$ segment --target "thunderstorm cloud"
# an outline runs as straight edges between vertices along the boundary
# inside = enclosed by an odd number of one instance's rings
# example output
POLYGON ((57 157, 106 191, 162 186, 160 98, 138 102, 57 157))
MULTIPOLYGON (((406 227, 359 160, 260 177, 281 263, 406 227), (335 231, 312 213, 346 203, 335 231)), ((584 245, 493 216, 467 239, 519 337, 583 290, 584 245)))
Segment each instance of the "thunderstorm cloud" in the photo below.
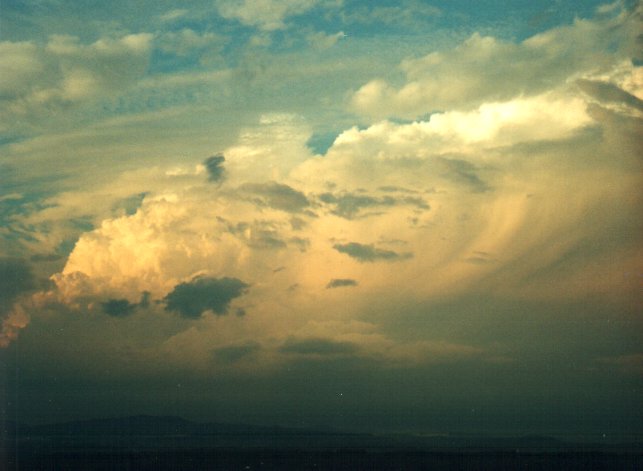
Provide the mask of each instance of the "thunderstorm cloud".
POLYGON ((210 0, 176 8, 165 2, 145 2, 145 8, 120 8, 128 2, 2 2, 0 53, 0 396, 3 415, 28 424, 145 413, 236 423, 259 422, 343 430, 472 431, 530 434, 548 430, 596 436, 642 437, 641 371, 643 321, 640 315, 643 102, 640 1, 453 2, 398 1, 282 0, 210 0))

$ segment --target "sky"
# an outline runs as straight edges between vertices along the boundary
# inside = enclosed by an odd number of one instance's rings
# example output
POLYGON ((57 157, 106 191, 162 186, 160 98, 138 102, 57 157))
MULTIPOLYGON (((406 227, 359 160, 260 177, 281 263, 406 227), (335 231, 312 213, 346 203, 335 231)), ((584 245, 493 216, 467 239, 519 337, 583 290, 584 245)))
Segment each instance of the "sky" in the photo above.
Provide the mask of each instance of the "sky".
POLYGON ((0 392, 4 419, 35 423, 141 414, 182 416, 189 419, 360 431, 595 434, 599 436, 643 435, 643 255, 641 217, 643 86, 640 1, 426 1, 290 0, 124 1, 2 0, 0 11, 0 392))

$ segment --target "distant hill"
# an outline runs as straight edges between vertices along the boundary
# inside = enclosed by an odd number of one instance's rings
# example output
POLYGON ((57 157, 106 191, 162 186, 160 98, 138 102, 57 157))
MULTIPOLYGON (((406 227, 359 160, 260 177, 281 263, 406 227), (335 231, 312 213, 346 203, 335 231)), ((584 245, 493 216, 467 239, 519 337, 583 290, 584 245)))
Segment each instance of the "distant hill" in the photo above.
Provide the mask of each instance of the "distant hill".
POLYGON ((65 470, 69 471, 110 470, 165 471, 214 469, 231 470, 235 469, 290 470, 387 470, 514 469, 573 469, 594 470, 617 469, 643 469, 643 448, 639 445, 620 445, 616 446, 573 444, 544 436, 502 437, 488 437, 476 435, 446 434, 426 436, 410 434, 366 434, 323 432, 292 428, 231 424, 194 422, 178 417, 141 416, 85 420, 34 426, 5 422, 0 429, 0 469, 25 470, 65 470))
POLYGON ((379 450, 394 449, 448 451, 456 450, 475 451, 508 450, 517 452, 592 449, 623 449, 642 450, 641 444, 631 444, 573 443, 546 436, 512 436, 506 437, 458 434, 444 434, 436 435, 346 433, 282 427, 241 424, 193 422, 180 417, 138 415, 128 417, 82 420, 62 423, 32 426, 10 422, 5 422, 0 435, 10 446, 30 447, 36 445, 45 449, 146 449, 163 448, 169 449, 258 448, 302 449, 358 449, 379 450))

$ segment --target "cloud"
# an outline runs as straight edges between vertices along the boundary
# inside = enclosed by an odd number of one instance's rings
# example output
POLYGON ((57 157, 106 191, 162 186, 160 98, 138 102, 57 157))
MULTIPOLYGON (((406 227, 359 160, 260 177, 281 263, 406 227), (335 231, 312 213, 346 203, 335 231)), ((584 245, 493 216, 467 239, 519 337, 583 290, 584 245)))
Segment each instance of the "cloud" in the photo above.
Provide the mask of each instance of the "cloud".
POLYGON ((38 288, 38 283, 30 265, 25 260, 12 257, 0 257, 0 347, 7 347, 18 336, 18 332, 27 326, 29 321, 29 315, 28 311, 19 301, 25 295, 32 292, 38 288))
POLYGON ((333 34, 327 34, 321 31, 312 33, 307 36, 307 40, 313 48, 319 50, 323 50, 328 49, 335 45, 338 41, 347 36, 343 31, 333 34))
POLYGON ((29 264, 22 259, 10 257, 0 257, 0 313, 8 311, 19 296, 37 288, 36 279, 29 264))
MULTIPOLYGON (((177 324, 158 349, 185 365, 209 361, 217 369, 227 356, 224 349, 218 363, 211 358, 214 346, 231 346, 229 356, 275 361, 273 353, 281 347, 314 352, 310 339, 358 345, 360 354, 383 361, 395 358, 419 362, 456 355, 461 341, 448 332, 422 345, 409 336, 387 336, 392 325, 425 323, 441 315, 427 308, 420 322, 398 306, 467 295, 482 290, 498 297, 567 299, 605 291, 615 298, 629 289, 617 274, 639 261, 633 240, 639 182, 636 132, 626 139, 624 130, 640 128, 631 115, 636 78, 631 65, 576 84, 574 73, 535 94, 533 87, 495 99, 491 91, 477 100, 465 94, 461 103, 455 97, 448 108, 412 122, 393 120, 352 127, 345 116, 318 129, 333 129, 334 144, 317 157, 305 146, 316 127, 329 117, 262 114, 257 127, 222 121, 213 127, 227 130, 214 137, 195 118, 176 128, 195 109, 166 122, 166 113, 147 123, 150 129, 180 129, 176 136, 209 136, 195 140, 186 157, 176 161, 187 141, 171 142, 158 132, 135 148, 130 134, 138 134, 146 126, 126 130, 139 116, 111 120, 74 139, 62 138, 52 152, 49 139, 12 145, 12 160, 35 160, 76 148, 69 167, 82 165, 87 154, 88 169, 102 155, 142 155, 146 159, 125 164, 149 167, 133 171, 112 170, 99 192, 88 177, 67 182, 87 188, 48 200, 52 207, 39 214, 38 237, 61 226, 45 216, 66 207, 65 217, 79 217, 90 199, 110 200, 116 194, 119 204, 100 209, 68 239, 70 254, 64 270, 54 276, 64 306, 82 305, 83 299, 123 302, 120 311, 128 311, 143 290, 166 304, 150 303, 145 313, 177 324), (213 148, 224 149, 225 162, 215 155, 201 166, 196 163, 213 148), (227 183, 216 192, 203 180, 224 175, 227 183), (240 321, 234 300, 241 295, 250 314, 240 321), (223 287, 198 280, 224 280, 223 275, 244 285, 223 287), (242 356, 249 338, 263 346, 254 355, 242 356), (367 315, 378 321, 368 327, 353 321, 367 315), (368 262, 407 260, 392 271, 389 264, 368 262), (326 290, 357 285, 361 288, 343 292, 326 290), (187 327, 180 317, 203 319, 187 327), (146 195, 122 205, 130 195, 146 195), (219 316, 202 316, 209 309, 219 316)), ((492 54, 484 58, 482 37, 462 48, 478 48, 479 56, 464 54, 465 60, 485 62, 470 69, 492 69, 504 41, 488 41, 492 54)), ((211 87, 210 75, 171 76, 179 84, 203 80, 211 87)), ((255 104, 263 112, 272 102, 255 104)), ((441 63, 456 63, 445 53, 441 63)), ((121 324, 140 321, 142 313, 121 324)), ((474 74, 462 80, 483 80, 474 74)))
POLYGON ((227 19, 234 19, 239 21, 244 25, 256 27, 264 31, 272 31, 286 28, 284 21, 289 17, 307 12, 318 4, 320 0, 219 0, 216 5, 220 15, 227 19))
POLYGON ((218 315, 225 315, 232 300, 242 295, 249 286, 237 278, 221 278, 197 277, 191 281, 177 285, 164 299, 166 305, 165 310, 176 312, 183 317, 193 319, 199 318, 207 311, 211 311, 218 315))
POLYGON ((0 121, 0 129, 14 129, 17 119, 35 125, 54 114, 59 118, 58 114, 71 107, 107 96, 120 94, 142 76, 147 67, 153 35, 146 33, 123 36, 119 38, 102 38, 91 44, 82 44, 77 37, 66 35, 53 35, 45 45, 32 42, 0 42, 0 69, 5 70, 3 84, 0 89, 0 104, 5 110, 7 117, 0 121))
POLYGON ((279 349, 280 352, 289 354, 310 355, 326 356, 343 355, 348 355, 355 354, 358 350, 358 346, 353 343, 344 341, 336 341, 331 339, 321 338, 311 338, 303 339, 289 338, 279 349))
MULTIPOLYGON (((530 97, 517 97, 504 102, 485 103, 470 111, 448 111, 431 115, 428 119, 405 123, 382 121, 364 128, 354 127, 341 132, 324 156, 310 158, 298 166, 290 175, 298 181, 306 181, 309 189, 314 183, 331 195, 323 198, 340 202, 341 190, 327 191, 326 182, 333 182, 346 193, 360 198, 348 198, 334 210, 352 218, 362 204, 374 204, 373 195, 346 192, 345 188, 398 187, 420 194, 431 194, 430 202, 436 199, 435 190, 460 192, 463 187, 469 191, 481 193, 494 188, 503 168, 520 157, 512 157, 508 151, 512 146, 561 141, 575 137, 591 128, 594 122, 587 109, 587 102, 576 93, 565 93, 558 91, 530 97)), ((377 197, 380 203, 391 203, 391 196, 377 197)), ((413 207, 413 200, 404 201, 395 194, 396 200, 413 207)))
POLYGON ((225 157, 222 155, 216 155, 208 158, 203 162, 207 170, 208 174, 208 180, 213 182, 217 182, 222 181, 225 177, 225 170, 223 164, 225 161, 225 157))
POLYGON ((108 315, 114 317, 125 317, 130 315, 134 312, 138 305, 130 303, 127 299, 112 299, 101 303, 101 307, 103 311, 108 315))
POLYGON ((602 102, 608 104, 623 105, 639 112, 643 112, 643 100, 624 90, 615 84, 608 82, 584 79, 580 79, 576 82, 582 91, 602 102))
POLYGON ((225 363, 235 363, 256 353, 261 350, 261 346, 255 342, 241 345, 232 345, 218 348, 214 350, 214 354, 217 360, 219 360, 225 363))
POLYGON ((429 207, 421 198, 408 197, 399 199, 390 196, 378 197, 370 196, 366 194, 360 194, 344 192, 336 195, 329 192, 319 195, 319 200, 334 207, 331 212, 334 214, 347 219, 353 219, 363 215, 359 213, 364 208, 389 207, 400 205, 411 205, 421 209, 429 209, 429 207))
POLYGON ((307 198, 302 192, 298 191, 287 185, 274 182, 266 183, 246 184, 241 187, 242 191, 252 194, 255 202, 261 205, 288 212, 296 213, 305 210, 310 204, 307 198))
POLYGON ((405 253, 401 254, 393 251, 377 248, 373 245, 367 245, 354 242, 352 242, 345 244, 336 244, 332 247, 339 252, 343 253, 360 262, 373 262, 381 260, 388 261, 394 261, 407 259, 412 257, 412 253, 405 253))
POLYGON ((420 58, 406 59, 400 66, 406 77, 405 83, 398 87, 382 79, 375 79, 362 86, 351 98, 354 109, 369 115, 381 117, 392 116, 412 118, 440 110, 469 108, 485 102, 506 100, 522 94, 538 94, 557 86, 563 86, 568 78, 576 78, 583 74, 599 74, 607 71, 624 60, 636 57, 638 21, 636 13, 624 10, 620 14, 593 21, 579 19, 572 24, 543 32, 518 43, 506 41, 476 33, 454 49, 432 53, 420 58), (612 45, 611 53, 606 53, 604 45, 608 43, 612 45))
POLYGON ((160 15, 159 19, 164 22, 171 22, 181 18, 187 15, 188 14, 188 10, 184 9, 173 9, 161 15, 160 15))
POLYGON ((219 53, 222 51, 225 44, 225 39, 221 36, 211 32, 200 33, 188 28, 185 28, 179 31, 165 32, 157 39, 156 43, 161 50, 167 53, 174 54, 180 57, 186 57, 196 53, 201 53, 207 51, 210 55, 214 52, 219 53))
MULTIPOLYGON (((263 249, 279 249, 286 248, 287 244, 277 224, 265 221, 255 221, 252 223, 240 222, 236 224, 228 224, 228 231, 237 237, 249 246, 254 248, 263 249)), ((297 246, 298 243, 296 239, 289 239, 297 246)))
POLYGON ((434 6, 415 0, 403 0, 396 2, 395 6, 360 5, 342 12, 342 17, 345 22, 352 23, 383 24, 389 26, 397 26, 403 28, 406 32, 410 29, 418 30, 423 27, 426 28, 427 22, 441 15, 441 10, 434 6))
POLYGON ((357 281, 353 279, 331 279, 327 285, 326 286, 327 289, 342 287, 354 287, 358 285, 357 281))
POLYGON ((114 213, 118 214, 121 213, 126 215, 130 215, 135 214, 138 209, 141 205, 144 199, 147 194, 146 192, 142 192, 137 194, 129 196, 116 202, 112 207, 114 213))
POLYGON ((267 113, 261 115, 257 125, 242 128, 236 144, 225 149, 226 163, 231 179, 250 182, 282 181, 299 164, 310 156, 310 150, 306 145, 312 133, 310 126, 301 115, 285 113, 267 113))
POLYGON ((470 162, 463 160, 443 158, 439 156, 436 160, 445 171, 444 174, 447 178, 459 183, 462 183, 469 187, 472 191, 481 192, 487 191, 491 188, 477 175, 477 168, 470 162))

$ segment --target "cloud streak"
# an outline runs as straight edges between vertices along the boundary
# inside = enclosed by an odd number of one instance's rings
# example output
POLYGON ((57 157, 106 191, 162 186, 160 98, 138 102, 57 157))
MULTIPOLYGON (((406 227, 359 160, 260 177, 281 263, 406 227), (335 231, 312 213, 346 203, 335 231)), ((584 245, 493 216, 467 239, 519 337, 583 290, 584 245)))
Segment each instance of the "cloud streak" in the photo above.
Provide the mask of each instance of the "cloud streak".
POLYGON ((393 261, 398 261, 408 259, 412 257, 412 253, 398 253, 394 251, 378 248, 371 244, 362 244, 355 242, 351 242, 344 244, 336 244, 332 247, 339 252, 345 254, 354 259, 360 262, 393 261))
POLYGON ((344 279, 340 278, 338 279, 331 279, 327 285, 326 286, 327 289, 337 288, 344 287, 354 287, 358 286, 358 282, 356 280, 350 279, 344 279))

